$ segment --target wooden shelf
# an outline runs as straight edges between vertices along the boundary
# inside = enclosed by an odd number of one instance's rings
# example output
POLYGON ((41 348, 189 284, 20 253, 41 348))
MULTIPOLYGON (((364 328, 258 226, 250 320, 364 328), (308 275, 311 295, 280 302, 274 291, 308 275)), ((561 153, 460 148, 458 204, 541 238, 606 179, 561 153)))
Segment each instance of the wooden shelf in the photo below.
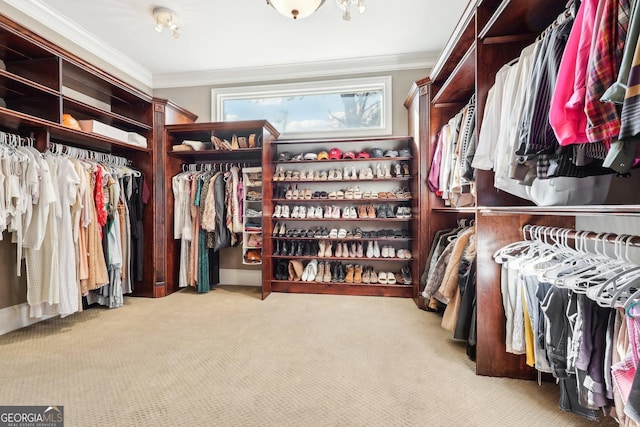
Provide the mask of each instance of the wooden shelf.
POLYGON ((279 218, 273 217, 272 220, 279 222, 283 221, 290 222, 296 222, 300 221, 307 222, 337 222, 335 221, 344 222, 409 222, 414 218, 341 218, 298 218, 279 218))
MULTIPOLYGON (((413 157, 378 157, 374 158, 366 158, 344 159, 337 159, 315 160, 293 160, 273 161, 273 165, 290 164, 303 164, 307 165, 312 164, 343 163, 364 162, 378 162, 401 161, 410 161, 413 157)), ((312 181, 315 182, 327 182, 325 181, 312 181)))
POLYGON ((369 296, 402 297, 408 298, 412 296, 412 285, 408 285, 398 284, 394 285, 382 284, 353 284, 328 282, 276 281, 271 281, 271 289, 275 292, 301 293, 320 294, 354 295, 369 296))
POLYGON ((340 238, 320 237, 297 237, 293 236, 289 237, 285 236, 272 236, 271 238, 275 240, 294 241, 294 240, 309 241, 314 241, 321 242, 319 241, 346 242, 365 242, 370 241, 397 242, 409 242, 413 240, 413 238, 397 237, 359 237, 361 238, 353 237, 340 238))
POLYGON ((640 205, 589 205, 587 206, 553 206, 549 207, 533 206, 511 206, 489 207, 479 207, 477 212, 481 215, 516 215, 520 214, 529 215, 577 216, 640 216, 640 205))
POLYGON ((218 160, 227 161, 234 161, 239 162, 246 161, 252 163, 259 162, 262 154, 262 148, 240 148, 242 149, 230 150, 210 150, 188 151, 169 151, 167 155, 191 162, 218 160))
MULTIPOLYGON (((386 262, 402 262, 404 261, 409 262, 414 258, 401 258, 393 257, 395 258, 385 257, 374 257, 370 258, 362 257, 334 257, 336 256, 328 257, 309 256, 285 255, 272 255, 272 258, 277 259, 291 259, 308 260, 329 261, 342 261, 346 260, 351 261, 357 261, 360 263, 377 262, 381 261, 386 262)), ((341 241, 345 241, 344 239, 341 241)))
POLYGON ((134 120, 118 114, 102 110, 82 102, 67 97, 63 97, 63 112, 71 114, 76 120, 96 120, 123 130, 146 133, 152 129, 151 125, 134 120))
POLYGON ((553 19, 565 10, 566 1, 548 0, 520 1, 512 0, 503 0, 498 6, 487 23, 478 33, 478 39, 484 39, 490 37, 525 34, 529 35, 539 33, 548 26, 553 19))
POLYGON ((166 131, 171 135, 172 139, 179 140, 173 144, 182 142, 179 138, 206 141, 210 141, 211 136, 214 135, 224 138, 226 137, 230 139, 232 135, 243 136, 248 136, 253 133, 262 135, 266 131, 275 138, 279 138, 280 134, 267 120, 250 120, 248 121, 220 122, 181 124, 170 125, 166 126, 166 131))
POLYGON ((320 144, 324 145, 341 144, 356 144, 365 143, 368 145, 374 145, 377 141, 387 147, 392 146, 389 144, 394 142, 399 143, 407 143, 411 138, 394 136, 386 137, 377 137, 352 138, 337 138, 331 139, 331 138, 319 140, 313 139, 280 140, 273 141, 272 145, 277 146, 288 146, 286 145, 296 146, 302 144, 313 144, 315 145, 320 144))
POLYGON ((442 84, 450 76, 461 61, 463 53, 467 51, 475 42, 475 5, 473 1, 470 1, 465 9, 452 34, 433 67, 429 75, 429 79, 436 85, 442 84))
POLYGON ((356 203, 377 204, 409 202, 413 200, 412 198, 377 198, 343 199, 345 198, 337 199, 320 198, 304 199, 291 199, 273 198, 272 201, 281 204, 313 203, 322 204, 326 205, 328 203, 356 203))
POLYGON ((474 207, 464 207, 460 208, 446 207, 437 207, 430 209, 433 211, 431 212, 444 213, 464 213, 475 214, 476 212, 476 208, 474 207))
POLYGON ((474 42, 469 48, 448 78, 441 86, 439 91, 435 94, 432 100, 433 104, 467 103, 475 91, 475 79, 476 47, 474 42))
POLYGON ((60 96, 60 92, 41 84, 4 70, 0 70, 0 88, 2 88, 2 97, 6 99, 17 97, 37 97, 46 94, 56 96, 60 96))

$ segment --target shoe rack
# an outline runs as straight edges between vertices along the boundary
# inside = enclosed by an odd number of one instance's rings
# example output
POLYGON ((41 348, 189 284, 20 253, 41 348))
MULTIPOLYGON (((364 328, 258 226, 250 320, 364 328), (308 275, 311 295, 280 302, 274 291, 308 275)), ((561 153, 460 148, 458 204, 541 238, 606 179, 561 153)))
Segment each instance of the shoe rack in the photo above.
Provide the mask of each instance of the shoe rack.
POLYGON ((242 169, 243 177, 243 255, 243 264, 250 265, 258 265, 262 263, 262 244, 263 240, 262 229, 262 167, 246 167, 242 169))
POLYGON ((412 137, 389 137, 330 140, 272 141, 264 146, 263 155, 263 233, 265 237, 263 251, 263 295, 273 292, 311 293, 407 297, 414 297, 414 284, 417 280, 416 240, 414 234, 417 229, 416 171, 417 153, 412 137))

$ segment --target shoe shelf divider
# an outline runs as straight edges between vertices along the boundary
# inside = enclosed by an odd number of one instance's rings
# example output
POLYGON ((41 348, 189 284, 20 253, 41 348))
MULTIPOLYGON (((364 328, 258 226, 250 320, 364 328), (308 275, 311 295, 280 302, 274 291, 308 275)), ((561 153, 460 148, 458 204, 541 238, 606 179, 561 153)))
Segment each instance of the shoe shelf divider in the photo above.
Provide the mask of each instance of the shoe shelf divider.
POLYGON ((262 179, 258 180, 251 180, 251 174, 262 174, 262 167, 247 167, 242 169, 243 177, 243 237, 242 241, 243 249, 243 264, 248 265, 260 265, 263 261, 251 261, 246 257, 247 251, 251 250, 255 251, 262 252, 262 244, 257 245, 252 242, 257 237, 262 243, 262 229, 254 231, 249 231, 247 226, 250 222, 259 221, 260 227, 262 224, 262 215, 258 216, 253 216, 248 214, 249 210, 262 210, 263 199, 256 200, 246 197, 250 191, 255 191, 262 194, 262 179))
POLYGON ((417 164, 418 152, 412 138, 405 136, 312 140, 274 140, 264 145, 263 154, 263 296, 272 292, 309 293, 405 297, 413 297, 418 279, 416 252, 419 239, 414 238, 417 227, 417 199, 413 197, 384 197, 380 198, 362 197, 367 192, 396 194, 399 190, 409 195, 414 194, 419 173, 417 164), (285 263, 292 260, 302 262, 306 269, 311 261, 330 264, 332 271, 339 262, 346 272, 347 265, 362 267, 361 273, 367 267, 376 272, 393 273, 396 283, 369 283, 340 281, 339 274, 332 280, 299 280, 289 277, 283 281, 281 273, 285 263), (352 243, 365 245, 376 243, 407 251, 410 255, 405 257, 327 256, 280 253, 280 247, 294 242, 312 245, 346 243, 350 247, 352 243), (408 150, 408 154, 392 157, 279 160, 284 152, 292 157, 301 154, 328 152, 337 147, 342 153, 352 151, 357 156, 360 151, 371 154, 374 148, 379 148, 383 155, 389 151, 408 150), (278 207, 288 206, 290 213, 295 206, 314 207, 339 207, 341 217, 316 218, 284 217, 276 214, 278 207), (342 229, 350 232, 362 227, 365 233, 387 230, 398 233, 398 237, 369 235, 360 237, 329 237, 311 232, 313 228, 342 229), (342 217, 343 209, 352 207, 356 209, 363 205, 374 205, 376 212, 384 204, 392 217, 342 217), (357 178, 318 179, 318 173, 329 173, 333 169, 343 172, 346 167, 352 175, 354 168, 357 178), (293 190, 310 189, 312 198, 285 198, 288 189, 293 190), (319 192, 346 194, 351 190, 359 197, 313 197, 319 192), (286 233, 280 235, 278 230, 283 222, 288 230, 305 230, 304 234, 286 233), (399 205, 410 210, 406 217, 395 217, 399 205), (294 173, 307 175, 310 170, 316 178, 293 179, 294 173), (370 167, 374 177, 360 175, 370 167), (396 173, 395 164, 401 164, 400 175, 396 173), (377 176, 380 169, 388 175, 377 176))

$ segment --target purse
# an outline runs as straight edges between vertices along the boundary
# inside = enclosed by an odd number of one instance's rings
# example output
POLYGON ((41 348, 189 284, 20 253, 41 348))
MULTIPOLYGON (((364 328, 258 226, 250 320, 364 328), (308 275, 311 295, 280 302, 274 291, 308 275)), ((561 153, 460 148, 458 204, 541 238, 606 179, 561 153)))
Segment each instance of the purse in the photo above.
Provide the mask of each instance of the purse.
POLYGON ((261 251, 259 250, 254 249, 250 249, 244 254, 244 258, 246 262, 251 263, 256 263, 261 262, 261 251))

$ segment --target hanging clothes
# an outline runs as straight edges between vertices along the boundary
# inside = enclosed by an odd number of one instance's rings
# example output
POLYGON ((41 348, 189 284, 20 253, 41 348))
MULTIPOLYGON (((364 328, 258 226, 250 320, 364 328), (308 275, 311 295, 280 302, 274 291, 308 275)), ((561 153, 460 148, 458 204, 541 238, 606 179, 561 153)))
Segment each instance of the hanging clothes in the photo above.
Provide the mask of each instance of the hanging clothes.
POLYGON ((242 229, 240 196, 242 196, 242 185, 239 173, 240 169, 236 166, 229 166, 227 171, 213 171, 210 166, 196 165, 202 170, 196 170, 194 164, 194 170, 182 172, 172 177, 172 190, 174 197, 174 239, 181 239, 179 275, 178 283, 180 287, 193 286, 200 292, 208 292, 212 286, 210 266, 211 250, 215 252, 221 249, 238 245, 240 242, 242 229))
MULTIPOLYGON (((604 253, 589 254, 585 249, 586 245, 577 245, 577 249, 567 246, 558 230, 547 230, 544 238, 532 227, 524 230, 526 240, 508 245, 494 253, 494 259, 502 265, 502 282, 510 285, 502 288, 504 309, 507 320, 505 351, 527 355, 527 364, 545 372, 551 372, 560 384, 560 407, 590 419, 597 419, 597 411, 613 406, 621 425, 636 425, 635 420, 626 414, 625 410, 632 388, 640 386, 634 382, 637 364, 640 359, 640 330, 635 306, 638 302, 634 279, 640 267, 622 258, 610 258, 604 253), (517 331, 524 331, 525 339, 521 340, 517 331), (516 315, 521 310, 525 316, 516 315), (515 308, 519 303, 523 310, 515 308)), ((623 240, 616 240, 618 253, 623 240)), ((633 414, 633 402, 629 413, 633 414)))

